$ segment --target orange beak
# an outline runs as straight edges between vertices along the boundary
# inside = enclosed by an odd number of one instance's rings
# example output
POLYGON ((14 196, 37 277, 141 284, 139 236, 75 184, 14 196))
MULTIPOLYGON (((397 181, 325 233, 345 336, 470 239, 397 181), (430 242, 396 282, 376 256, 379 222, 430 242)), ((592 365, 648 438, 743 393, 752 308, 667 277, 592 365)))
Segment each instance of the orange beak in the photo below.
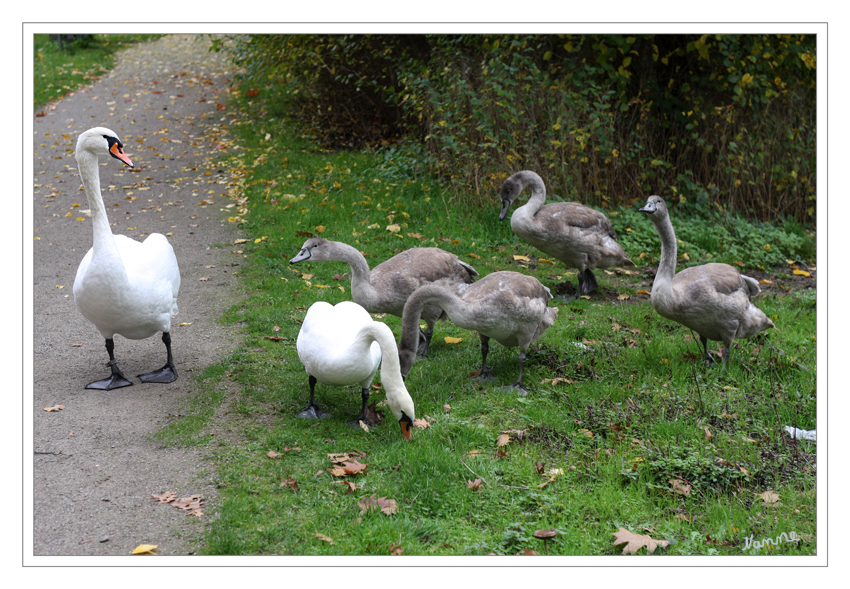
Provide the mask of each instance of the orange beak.
POLYGON ((115 157, 130 167, 134 167, 132 162, 122 149, 117 143, 113 143, 110 149, 110 153, 115 157))
POLYGON ((403 437, 409 441, 412 439, 411 429, 411 425, 409 421, 405 420, 401 420, 399 421, 403 437))

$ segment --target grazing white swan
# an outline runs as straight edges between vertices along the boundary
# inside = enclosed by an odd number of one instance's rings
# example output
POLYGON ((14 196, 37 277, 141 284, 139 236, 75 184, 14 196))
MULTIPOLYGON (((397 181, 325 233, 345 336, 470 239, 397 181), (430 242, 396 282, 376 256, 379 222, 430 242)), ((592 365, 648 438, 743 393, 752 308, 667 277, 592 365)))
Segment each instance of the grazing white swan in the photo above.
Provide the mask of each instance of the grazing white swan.
POLYGON ((160 369, 140 375, 142 382, 169 383, 178 378, 172 357, 170 331, 171 320, 178 310, 176 301, 180 284, 180 275, 173 249, 164 236, 156 233, 150 235, 142 242, 112 233, 101 194, 98 161, 100 155, 110 155, 132 168, 133 164, 123 150, 123 144, 115 133, 107 128, 96 127, 82 133, 78 139, 75 155, 91 213, 93 232, 93 244, 78 267, 73 289, 76 306, 85 318, 92 322, 105 339, 112 376, 86 384, 86 388, 107 390, 133 385, 120 371, 114 357, 114 335, 119 334, 130 339, 144 339, 161 331, 167 354, 166 364, 160 369))
MULTIPOLYGON (((470 265, 460 260, 456 255, 438 248, 428 247, 411 248, 396 255, 370 270, 365 258, 357 249, 345 243, 318 238, 312 238, 305 241, 299 254, 290 260, 291 264, 308 260, 313 262, 332 261, 341 261, 349 264, 352 272, 351 283, 352 299, 371 313, 387 313, 401 317, 407 298, 420 286, 439 280, 446 280, 455 285, 471 283, 478 272, 470 265)), ((428 328, 420 333, 419 352, 421 356, 427 356, 435 323, 446 315, 439 307, 429 305, 421 312, 428 328)))
POLYGON ((578 286, 575 299, 594 291, 598 284, 592 268, 606 268, 624 264, 635 265, 616 241, 616 234, 609 219, 599 211, 575 202, 558 202, 544 205, 546 193, 545 186, 540 176, 532 171, 520 171, 506 179, 501 189, 501 211, 498 219, 504 220, 511 204, 519 195, 526 185, 530 185, 532 192, 527 203, 514 211, 510 219, 511 228, 516 235, 539 250, 558 259, 567 266, 578 270, 578 286))
POLYGON ((755 279, 742 275, 730 265, 721 263, 711 263, 687 268, 676 274, 677 244, 675 235, 664 199, 652 194, 640 212, 646 213, 654 224, 661 239, 661 256, 651 292, 651 302, 655 310, 661 315, 688 327, 698 333, 705 352, 705 361, 710 364, 715 361, 707 348, 707 340, 723 341, 722 368, 724 374, 734 339, 751 337, 766 329, 775 328, 773 322, 749 300, 761 291, 755 279))
POLYGON ((321 418, 330 415, 315 404, 314 392, 316 381, 333 386, 361 385, 362 405, 360 415, 351 425, 357 426, 359 421, 371 425, 366 416, 370 385, 380 365, 381 371, 381 382, 385 390, 389 407, 399 424, 406 440, 411 440, 411 427, 415 417, 413 401, 406 388, 400 372, 397 347, 391 329, 383 323, 374 321, 366 310, 356 303, 346 301, 333 305, 320 300, 309 307, 296 341, 298 355, 307 372, 310 391, 310 404, 297 415, 306 418, 321 418))
POLYGON ((515 388, 523 396, 527 395, 522 378, 527 349, 553 324, 559 309, 547 305, 552 296, 550 290, 533 277, 510 271, 500 271, 491 273, 471 284, 453 288, 439 282, 420 287, 409 297, 404 309, 399 353, 402 375, 407 376, 415 360, 416 335, 422 307, 429 303, 437 305, 445 311, 452 322, 460 327, 478 332, 481 342, 482 365, 478 375, 483 378, 490 375, 486 363, 490 338, 494 339, 505 347, 520 347, 518 380, 509 388, 515 388))

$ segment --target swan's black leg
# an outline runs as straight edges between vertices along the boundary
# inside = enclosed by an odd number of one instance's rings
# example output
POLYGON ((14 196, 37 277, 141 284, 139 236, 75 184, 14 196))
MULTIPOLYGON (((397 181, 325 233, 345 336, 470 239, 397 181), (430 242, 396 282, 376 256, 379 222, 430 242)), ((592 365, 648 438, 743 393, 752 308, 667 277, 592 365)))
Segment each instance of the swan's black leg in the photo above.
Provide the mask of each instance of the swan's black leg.
POLYGON ((430 326, 429 328, 423 331, 420 327, 419 338, 419 342, 417 354, 418 357, 427 357, 430 347, 430 343, 433 333, 433 326, 430 326))
POLYGON ((172 357, 170 332, 163 332, 162 340, 166 347, 167 353, 167 362, 161 369, 138 375, 141 381, 145 383, 169 383, 177 380, 178 376, 172 357))
POLYGON ((518 360, 519 372, 518 380, 512 385, 502 388, 505 390, 515 390, 519 395, 524 397, 528 395, 528 390, 524 386, 522 381, 524 365, 526 360, 526 354, 524 350, 520 352, 518 360))
POLYGON ((118 367, 114 357, 114 342, 112 338, 105 339, 106 348, 109 356, 109 365, 111 369, 111 377, 88 383, 85 387, 87 389, 110 390, 128 386, 132 386, 132 382, 125 378, 118 367))
POLYGON ((367 419, 367 406, 370 395, 369 388, 364 386, 361 391, 362 404, 360 413, 357 419, 350 421, 348 425, 355 428, 360 428, 360 424, 361 420, 364 424, 371 426, 375 424, 371 420, 367 419))
POLYGON ((319 419, 331 416, 331 414, 319 408, 314 399, 314 391, 317 380, 313 375, 307 375, 309 376, 308 380, 310 389, 310 400, 308 406, 297 414, 298 417, 314 419, 319 419))
POLYGON ((579 299, 583 295, 588 295, 597 288, 598 283, 594 273, 589 268, 581 272, 577 273, 578 287, 575 299, 579 299))
POLYGON ((485 380, 493 377, 492 373, 486 364, 486 359, 489 352, 489 340, 490 338, 479 333, 481 344, 482 364, 480 369, 477 374, 473 375, 480 380, 485 380))
POLYGON ((707 338, 700 335, 700 341, 703 346, 705 354, 705 361, 708 366, 714 365, 714 357, 709 351, 707 347, 707 338))

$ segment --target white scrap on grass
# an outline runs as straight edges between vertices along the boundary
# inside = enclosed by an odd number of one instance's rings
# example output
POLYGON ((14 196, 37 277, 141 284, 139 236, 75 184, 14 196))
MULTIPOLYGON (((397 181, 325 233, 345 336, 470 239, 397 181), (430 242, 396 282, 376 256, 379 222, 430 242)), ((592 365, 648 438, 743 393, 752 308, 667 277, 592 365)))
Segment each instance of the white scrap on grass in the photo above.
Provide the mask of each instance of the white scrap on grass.
POLYGON ((790 426, 784 426, 785 431, 793 438, 798 439, 802 439, 807 440, 816 441, 816 430, 803 430, 790 426))

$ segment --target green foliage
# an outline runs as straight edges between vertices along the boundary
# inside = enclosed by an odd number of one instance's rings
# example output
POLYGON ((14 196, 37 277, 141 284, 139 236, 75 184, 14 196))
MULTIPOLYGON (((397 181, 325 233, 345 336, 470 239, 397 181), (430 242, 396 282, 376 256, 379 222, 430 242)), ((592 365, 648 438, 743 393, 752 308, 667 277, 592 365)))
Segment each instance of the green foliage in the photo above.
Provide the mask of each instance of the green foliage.
POLYGON ((57 99, 81 86, 87 84, 109 70, 114 65, 114 53, 134 43, 157 38, 157 35, 74 35, 72 40, 69 35, 63 35, 62 43, 51 40, 52 35, 38 34, 33 36, 34 52, 34 62, 33 83, 35 111, 42 108, 49 102, 57 99))
POLYGON ((509 172, 530 168, 541 173, 553 193, 600 207, 623 206, 652 193, 689 201, 706 212, 714 206, 762 220, 793 218, 810 224, 816 217, 815 42, 813 35, 378 35, 282 35, 241 37, 232 49, 248 85, 283 84, 321 140, 330 145, 382 145, 404 136, 420 145, 419 162, 438 176, 456 182, 481 199, 489 199, 509 172))

